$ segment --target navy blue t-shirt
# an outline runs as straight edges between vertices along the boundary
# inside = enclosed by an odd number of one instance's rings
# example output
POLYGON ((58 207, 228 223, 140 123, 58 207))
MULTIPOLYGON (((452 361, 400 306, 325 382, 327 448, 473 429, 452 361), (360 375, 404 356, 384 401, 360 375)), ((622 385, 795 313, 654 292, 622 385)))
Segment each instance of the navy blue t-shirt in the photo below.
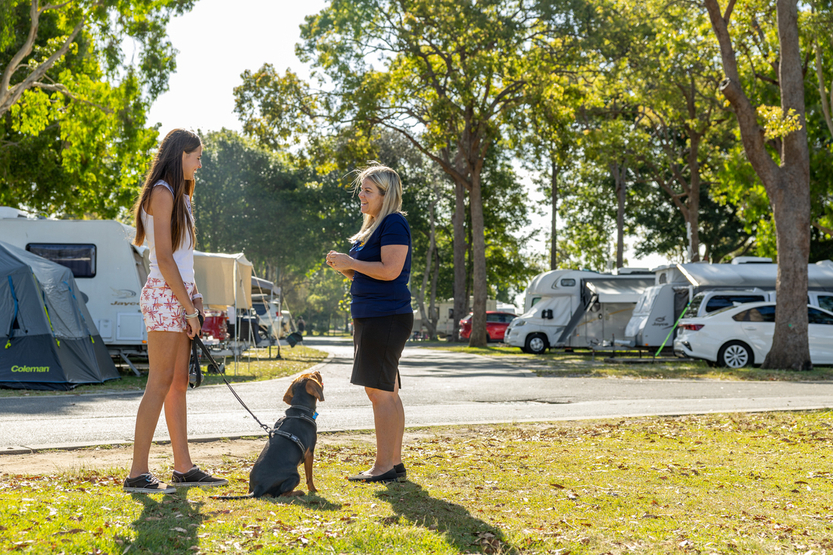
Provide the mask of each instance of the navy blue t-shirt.
POLYGON ((363 245, 356 242, 348 254, 358 260, 372 262, 381 262, 381 247, 388 245, 408 245, 408 252, 400 275, 392 281, 384 281, 375 279, 356 271, 351 288, 352 301, 351 306, 352 317, 357 318, 377 317, 411 313, 411 296, 408 286, 410 276, 412 247, 410 228, 405 218, 400 213, 394 213, 385 217, 374 232, 363 245))

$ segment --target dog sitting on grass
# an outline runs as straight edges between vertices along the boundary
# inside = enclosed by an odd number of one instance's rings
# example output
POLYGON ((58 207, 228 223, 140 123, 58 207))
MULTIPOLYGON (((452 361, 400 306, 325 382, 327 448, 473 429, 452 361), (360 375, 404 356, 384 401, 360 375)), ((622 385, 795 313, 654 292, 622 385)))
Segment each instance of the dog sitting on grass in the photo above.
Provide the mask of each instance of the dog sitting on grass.
POLYGON ((249 486, 249 494, 245 496, 216 496, 215 499, 234 499, 269 496, 275 497, 296 496, 304 495, 303 491, 294 491, 300 482, 299 466, 303 461, 307 488, 311 492, 317 491, 313 481, 313 470, 314 450, 317 438, 316 411, 317 401, 324 401, 322 377, 319 372, 303 374, 296 378, 289 387, 283 399, 289 406, 284 416, 277 421, 264 448, 255 463, 250 473, 249 486))

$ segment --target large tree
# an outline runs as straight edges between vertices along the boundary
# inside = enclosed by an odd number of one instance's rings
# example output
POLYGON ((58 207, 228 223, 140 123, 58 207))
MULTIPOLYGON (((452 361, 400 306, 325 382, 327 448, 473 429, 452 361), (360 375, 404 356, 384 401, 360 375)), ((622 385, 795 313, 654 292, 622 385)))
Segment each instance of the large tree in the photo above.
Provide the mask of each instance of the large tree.
POLYGON ((112 217, 131 204, 157 137, 157 130, 147 127, 146 115, 152 101, 167 88, 168 75, 175 69, 175 51, 165 33, 169 18, 190 8, 195 0, 122 1, 112 0, 84 0, 49 4, 34 0, 4 0, 0 5, 0 202, 50 213, 95 214, 101 217, 112 217), (126 47, 133 50, 132 56, 123 51, 126 47))
MULTIPOLYGON (((704 0, 721 52, 721 58, 726 77, 719 87, 736 115, 746 156, 763 184, 773 209, 778 255, 778 271, 776 287, 778 304, 772 347, 764 362, 764 368, 811 369, 808 339, 808 317, 806 308, 810 238, 810 162, 805 108, 803 62, 799 39, 797 0, 775 0, 777 48, 768 58, 769 68, 764 77, 777 86, 781 106, 756 106, 745 89, 749 85, 741 72, 730 25, 736 0, 730 0, 722 8, 718 0, 704 0)), ((756 5, 745 6, 732 29, 737 33, 765 33, 755 12, 756 5)))
MULTIPOLYGON (((317 95, 317 104, 335 126, 349 126, 356 142, 373 135, 372 129, 381 126, 401 134, 446 173, 455 185, 454 231, 455 309, 455 335, 466 304, 466 197, 470 207, 474 303, 471 345, 486 345, 485 310, 488 291, 482 181, 485 159, 500 137, 507 109, 525 101, 530 80, 547 76, 564 62, 585 22, 574 13, 585 7, 581 2, 546 0, 531 2, 486 1, 473 3, 450 0, 335 0, 319 14, 309 17, 302 29, 303 44, 298 48, 302 60, 311 62, 327 92, 317 95)), ((280 128, 279 124, 244 106, 243 112, 254 116, 253 129, 280 128)), ((286 100, 286 105, 306 109, 315 104, 302 101, 304 94, 296 100, 286 100)), ((277 91, 292 88, 288 74, 274 87, 277 91)))

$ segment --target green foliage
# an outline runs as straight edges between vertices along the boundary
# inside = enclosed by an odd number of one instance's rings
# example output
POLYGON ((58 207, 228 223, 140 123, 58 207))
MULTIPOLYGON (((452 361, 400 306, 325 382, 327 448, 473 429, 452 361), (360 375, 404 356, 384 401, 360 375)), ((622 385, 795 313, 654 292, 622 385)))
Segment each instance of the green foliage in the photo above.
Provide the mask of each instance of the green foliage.
MULTIPOLYGON (((45 73, 24 89, 21 98, 0 112, 0 204, 25 207, 39 212, 80 216, 87 214, 103 218, 126 217, 157 141, 157 130, 147 127, 147 113, 153 100, 166 90, 168 76, 175 68, 175 51, 165 33, 170 17, 190 9, 194 0, 121 1, 109 0, 59 3, 41 12, 33 49, 11 75, 10 90, 0 92, 2 99, 24 85, 25 79, 45 69, 45 73), (52 63, 48 59, 66 43, 70 44, 66 53, 52 63), (80 23, 81 30, 70 43, 72 31, 80 23), (124 52, 124 47, 135 49, 131 56, 124 52)), ((29 2, 17 0, 3 2, 0 20, 0 66, 5 72, 13 56, 23 49, 30 27, 29 2)))

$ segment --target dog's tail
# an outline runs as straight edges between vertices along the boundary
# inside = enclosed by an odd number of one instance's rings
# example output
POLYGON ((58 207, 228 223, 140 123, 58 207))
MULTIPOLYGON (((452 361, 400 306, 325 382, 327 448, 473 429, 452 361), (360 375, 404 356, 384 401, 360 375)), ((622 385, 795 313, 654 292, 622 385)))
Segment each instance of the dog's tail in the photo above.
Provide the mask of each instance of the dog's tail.
POLYGON ((245 495, 231 496, 226 495, 218 496, 210 496, 211 499, 224 500, 232 500, 247 499, 254 498, 254 493, 250 493, 245 495))

